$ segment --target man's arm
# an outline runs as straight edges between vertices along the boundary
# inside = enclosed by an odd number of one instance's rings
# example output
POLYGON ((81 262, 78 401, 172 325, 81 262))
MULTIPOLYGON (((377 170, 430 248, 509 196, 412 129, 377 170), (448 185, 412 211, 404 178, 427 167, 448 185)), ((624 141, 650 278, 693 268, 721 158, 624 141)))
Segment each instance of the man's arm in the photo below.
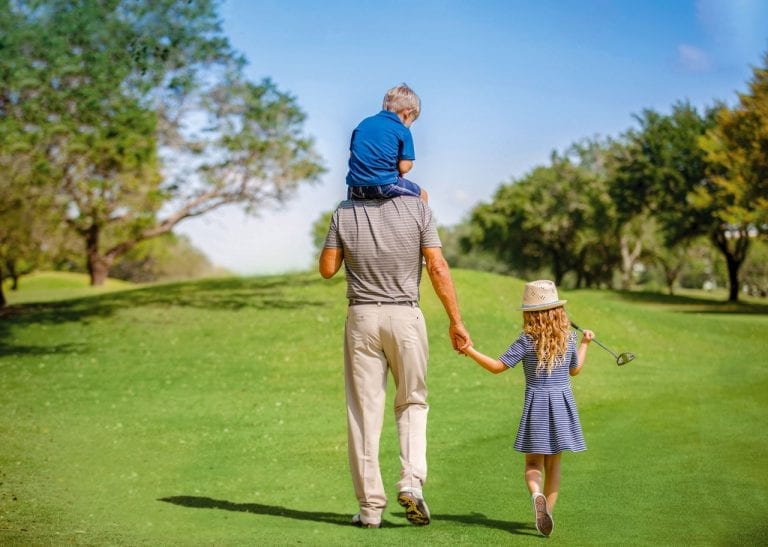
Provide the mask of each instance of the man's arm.
POLYGON ((450 321, 449 333, 454 349, 459 351, 472 344, 469 334, 462 322, 455 289, 448 264, 439 247, 426 247, 421 249, 425 258, 427 271, 436 294, 442 303, 450 321))
POLYGON ((319 272, 323 278, 328 279, 334 276, 339 270, 343 260, 343 249, 331 247, 324 247, 319 258, 319 272))

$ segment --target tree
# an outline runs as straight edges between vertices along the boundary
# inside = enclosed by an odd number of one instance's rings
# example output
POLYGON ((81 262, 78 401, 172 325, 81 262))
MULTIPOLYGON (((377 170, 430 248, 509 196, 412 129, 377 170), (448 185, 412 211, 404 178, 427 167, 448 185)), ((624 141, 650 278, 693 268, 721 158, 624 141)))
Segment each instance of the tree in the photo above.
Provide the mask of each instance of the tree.
POLYGON ((471 246, 490 251, 507 263, 514 272, 524 276, 547 267, 558 285, 569 271, 575 273, 577 286, 595 286, 602 283, 610 283, 612 270, 618 261, 617 247, 611 226, 613 221, 612 205, 606 196, 606 178, 603 173, 606 144, 595 141, 586 141, 573 146, 563 156, 553 152, 550 165, 537 167, 521 179, 500 187, 489 204, 481 204, 473 210, 470 217, 471 233, 466 239, 471 246))
POLYGON ((50 0, 46 2, 21 0, 6 5, 11 15, 1 18, 3 46, 0 50, 0 63, 9 84, 0 94, 1 125, 25 127, 25 138, 43 150, 55 184, 48 185, 68 223, 83 239, 92 285, 102 284, 114 260, 144 240, 169 232, 180 222, 227 204, 244 204, 251 213, 286 200, 302 181, 313 181, 323 171, 310 139, 301 134, 304 117, 294 98, 267 80, 255 85, 242 76, 243 60, 232 50, 222 34, 213 0, 50 0))
POLYGON ((619 249, 621 257, 621 289, 630 290, 634 284, 635 271, 642 259, 647 258, 655 252, 662 244, 659 240, 657 226, 655 220, 646 213, 633 216, 625 220, 618 218, 617 223, 619 235, 619 249))
POLYGON ((708 158, 712 154, 703 148, 704 138, 715 126, 717 117, 722 117, 723 108, 719 106, 706 110, 702 115, 688 103, 675 104, 670 115, 664 115, 648 109, 636 118, 641 128, 627 132, 627 146, 617 159, 618 165, 616 179, 611 191, 620 213, 628 218, 646 211, 658 221, 667 246, 672 248, 705 234, 724 256, 729 269, 729 301, 738 300, 739 285, 738 271, 745 258, 748 245, 750 224, 744 217, 738 218, 731 213, 735 210, 729 205, 730 199, 722 195, 726 179, 713 177, 708 158))
POLYGON ((522 203, 527 200, 530 185, 525 176, 523 179, 499 186, 490 203, 479 204, 470 213, 469 221, 470 233, 464 237, 464 249, 469 250, 478 250, 490 252, 499 258, 499 260, 509 265, 510 272, 519 275, 525 275, 525 272, 544 267, 544 261, 532 239, 523 237, 526 215, 522 203))
POLYGON ((750 247, 749 254, 744 264, 743 277, 744 286, 747 293, 753 296, 768 297, 768 243, 764 240, 756 240, 750 247))
POLYGON ((674 295, 674 291, 675 285, 682 271, 690 260, 688 242, 682 242, 672 247, 662 246, 656 249, 654 255, 655 262, 659 265, 662 271, 667 289, 670 295, 674 295))
MULTIPOLYGON (((211 275, 218 272, 204 254, 194 247, 187 236, 178 236, 172 233, 168 233, 161 236, 144 241, 133 248, 116 261, 111 271, 111 276, 116 278, 139 283, 153 282, 160 280, 177 280, 198 278, 211 275)), ((219 274, 224 271, 218 270, 219 274)))
POLYGON ((438 226, 438 232, 442 245, 442 252, 449 265, 453 268, 462 268, 504 274, 510 274, 510 266, 501 260, 492 252, 471 245, 470 238, 472 227, 468 220, 465 220, 454 226, 438 226))
POLYGON ((579 259, 576 263, 576 286, 580 287, 584 285, 589 287, 601 285, 612 286, 613 271, 621 264, 620 243, 620 225, 615 205, 609 198, 608 188, 615 168, 616 149, 622 147, 621 143, 610 138, 603 139, 593 138, 577 142, 568 149, 567 154, 571 164, 577 165, 584 177, 579 181, 581 194, 578 199, 583 202, 584 222, 574 243, 578 247, 579 259))
POLYGON ((697 188, 691 199, 698 207, 714 207, 714 219, 722 228, 714 234, 713 241, 726 258, 730 282, 729 300, 737 300, 739 291, 738 272, 747 256, 751 238, 761 233, 768 234, 768 53, 765 53, 763 67, 754 69, 748 93, 739 94, 739 104, 733 109, 723 107, 718 110, 715 125, 699 140, 708 162, 707 174, 710 184, 705 188, 697 188))
MULTIPOLYGON (((19 275, 36 266, 43 253, 43 234, 48 227, 47 223, 55 225, 54 217, 50 213, 50 201, 42 190, 41 183, 49 172, 43 148, 37 135, 29 135, 23 121, 12 115, 15 107, 11 103, 14 98, 20 103, 19 96, 13 96, 14 90, 29 88, 28 73, 19 66, 19 49, 29 35, 23 32, 12 36, 0 31, 0 90, 0 306, 5 305, 6 301, 3 291, 3 278, 11 277, 13 290, 17 287, 19 275)), ((11 11, 7 1, 0 1, 0 30, 20 27, 21 17, 11 11)))
POLYGON ((724 258, 718 249, 711 244, 711 240, 706 236, 699 236, 682 247, 671 251, 678 254, 677 258, 670 256, 665 258, 671 258, 673 267, 676 259, 682 263, 679 269, 678 280, 680 286, 686 288, 704 289, 710 291, 720 287, 727 287, 728 281, 728 276, 724 258))

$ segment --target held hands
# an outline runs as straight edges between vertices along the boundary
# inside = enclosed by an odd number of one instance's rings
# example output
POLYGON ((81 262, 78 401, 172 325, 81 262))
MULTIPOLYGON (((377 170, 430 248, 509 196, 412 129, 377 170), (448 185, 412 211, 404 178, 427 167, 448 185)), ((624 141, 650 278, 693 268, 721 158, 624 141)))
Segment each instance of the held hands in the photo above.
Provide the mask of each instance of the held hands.
POLYGON ((581 343, 588 344, 594 339, 594 332, 590 330, 586 329, 585 329, 582 336, 581 343))
POLYGON ((449 327, 449 336, 451 339, 452 345, 454 350, 461 354, 464 354, 464 350, 472 345, 471 337, 462 323, 452 323, 449 327))

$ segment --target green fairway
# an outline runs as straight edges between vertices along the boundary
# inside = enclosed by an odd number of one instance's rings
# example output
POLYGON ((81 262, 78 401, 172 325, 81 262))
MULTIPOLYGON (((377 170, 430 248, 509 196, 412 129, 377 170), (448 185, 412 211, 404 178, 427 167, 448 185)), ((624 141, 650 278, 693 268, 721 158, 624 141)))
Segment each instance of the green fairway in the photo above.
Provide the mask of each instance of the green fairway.
MULTIPOLYGON (((446 318, 426 279, 422 286, 422 303, 428 323, 431 348, 430 370, 429 477, 425 490, 434 522, 425 528, 412 528, 395 500, 399 461, 393 420, 387 415, 380 458, 390 501, 381 530, 359 530, 347 524, 357 510, 347 466, 342 350, 346 287, 341 277, 327 282, 312 273, 285 276, 220 279, 101 292, 83 298, 88 289, 38 287, 39 296, 13 295, 11 302, 24 302, 0 314, 0 544, 176 545, 363 544, 375 545, 540 544, 523 478, 523 456, 512 449, 524 391, 520 368, 495 377, 450 349, 446 318)), ((562 290, 571 318, 615 351, 633 351, 639 359, 623 367, 593 343, 583 373, 572 380, 589 450, 563 456, 563 480, 551 542, 566 545, 740 545, 765 543, 768 477, 763 459, 768 452, 767 305, 755 302, 732 306, 697 296, 663 297, 653 294, 562 290)), ((471 271, 455 271, 454 276, 465 321, 479 350, 500 355, 520 331, 522 280, 471 271)))
POLYGON ((10 283, 5 283, 4 288, 9 305, 33 302, 42 302, 59 300, 105 293, 130 288, 132 284, 124 281, 113 279, 108 279, 104 286, 96 288, 89 286, 89 278, 85 275, 67 272, 39 272, 23 277, 21 283, 21 289, 17 291, 10 290, 10 283))

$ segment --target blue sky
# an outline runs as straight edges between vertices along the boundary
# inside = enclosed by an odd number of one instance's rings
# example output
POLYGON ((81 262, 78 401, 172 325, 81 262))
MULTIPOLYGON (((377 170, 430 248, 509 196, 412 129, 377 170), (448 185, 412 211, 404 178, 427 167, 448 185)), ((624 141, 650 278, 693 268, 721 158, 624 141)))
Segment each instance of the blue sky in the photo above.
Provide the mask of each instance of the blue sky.
POLYGON ((422 98, 422 115, 412 127, 417 158, 409 177, 429 190, 431 205, 440 224, 449 226, 462 220, 476 203, 489 200, 499 185, 521 176, 535 166, 546 163, 552 150, 561 150, 580 139, 596 136, 618 136, 633 125, 633 115, 649 107, 666 113, 676 101, 687 100, 699 108, 720 100, 733 104, 768 50, 768 3, 761 0, 540 0, 536 1, 444 0, 374 2, 369 0, 224 0, 220 10, 224 29, 233 46, 248 58, 247 76, 256 81, 268 76, 283 90, 292 93, 308 117, 304 129, 312 136, 328 170, 318 185, 305 187, 281 210, 262 212, 259 218, 249 218, 236 209, 227 209, 179 226, 215 263, 243 275, 303 270, 314 266, 310 232, 313 221, 344 198, 349 135, 360 119, 378 112, 386 89, 406 81, 422 98))

